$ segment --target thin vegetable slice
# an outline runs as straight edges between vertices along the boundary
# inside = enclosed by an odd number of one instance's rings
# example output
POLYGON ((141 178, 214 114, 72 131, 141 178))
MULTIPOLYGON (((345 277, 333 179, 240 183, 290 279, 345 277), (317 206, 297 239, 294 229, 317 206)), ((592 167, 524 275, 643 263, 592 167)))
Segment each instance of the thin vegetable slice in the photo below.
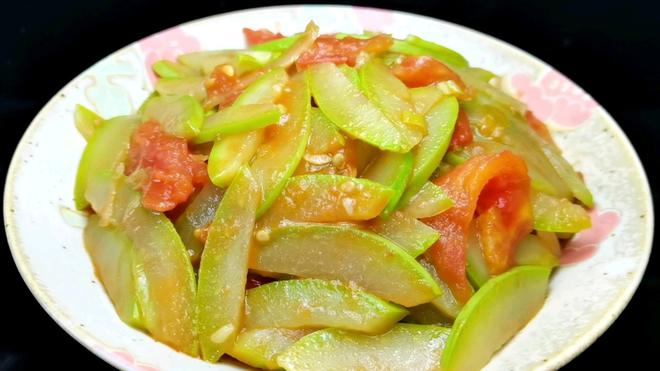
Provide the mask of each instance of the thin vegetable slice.
POLYGON ((487 364, 493 354, 530 321, 542 305, 547 292, 550 269, 546 268, 526 266, 514 268, 486 283, 465 306, 456 320, 449 336, 441 362, 442 369, 446 371, 462 370, 461 371, 479 370, 487 364))
POLYGON ((407 152, 417 143, 405 137, 389 119, 372 103, 358 89, 344 74, 338 67, 331 63, 314 64, 307 70, 307 74, 313 96, 319 107, 328 118, 342 130, 352 136, 375 146, 381 149, 396 152, 407 152))
POLYGON ((207 232, 206 228, 211 224, 223 194, 224 190, 211 184, 207 184, 201 190, 187 205, 185 209, 175 222, 175 227, 188 251, 193 266, 198 264, 204 247, 204 236, 207 232))
POLYGON ((187 76, 189 77, 173 78, 162 78, 157 81, 155 85, 155 90, 162 96, 167 96, 171 95, 180 96, 190 96, 201 102, 205 99, 207 95, 203 77, 199 76, 187 76))
POLYGON ((390 50, 392 52, 420 56, 429 55, 455 68, 461 68, 468 67, 468 61, 461 55, 453 50, 432 42, 424 40, 414 35, 410 35, 404 40, 394 40, 394 43, 390 50))
POLYGON ((248 86, 238 97, 234 103, 234 106, 239 106, 253 104, 273 103, 284 88, 289 78, 286 72, 283 68, 273 68, 248 86))
POLYGON ((536 235, 527 235, 521 242, 516 253, 516 264, 521 265, 533 265, 551 268, 558 266, 560 262, 559 259, 559 255, 547 247, 547 243, 543 239, 543 238, 536 235))
POLYGON ((281 102, 285 107, 288 113, 287 121, 277 128, 276 134, 260 147, 251 165, 251 169, 262 191, 262 200, 256 215, 262 216, 279 195, 300 162, 307 144, 310 131, 309 127, 310 103, 311 99, 307 83, 302 74, 290 80, 285 92, 281 98, 281 102))
POLYGON ((305 224, 286 226, 275 230, 270 234, 269 241, 256 247, 251 258, 250 267, 261 271, 289 274, 300 277, 338 280, 346 284, 352 283, 380 297, 405 306, 412 306, 431 301, 442 292, 429 274, 410 255, 388 240, 377 235, 348 226, 333 225, 305 224))
POLYGON ((273 53, 266 51, 242 50, 223 50, 221 51, 206 51, 194 52, 180 55, 177 59, 181 64, 206 75, 211 74, 216 66, 221 65, 228 65, 233 67, 236 74, 243 71, 235 71, 242 66, 240 62, 248 58, 255 64, 257 68, 266 65, 273 57, 273 53))
POLYGON ((341 64, 337 66, 337 67, 352 84, 354 86, 358 88, 361 88, 360 83, 360 77, 357 69, 351 67, 345 64, 341 64))
POLYGON ((527 109, 525 104, 506 93, 500 89, 483 80, 480 73, 475 73, 475 71, 470 69, 460 69, 456 71, 464 82, 472 89, 477 91, 479 94, 484 96, 498 105, 510 111, 520 114, 524 114, 527 109))
POLYGON ((302 337, 309 334, 315 330, 307 329, 293 329, 271 328, 269 329, 257 329, 245 330, 237 336, 236 340, 232 348, 228 352, 229 355, 253 367, 273 370, 280 369, 276 359, 279 354, 291 346, 302 337))
POLYGON ((106 121, 96 129, 83 152, 77 172, 74 194, 75 207, 81 210, 90 205, 99 216, 102 224, 106 224, 108 219, 112 212, 112 207, 117 181, 123 175, 124 163, 127 158, 131 135, 140 122, 136 116, 120 116, 106 121))
POLYGON ((431 182, 426 182, 419 191, 406 203, 402 206, 401 211, 415 218, 428 218, 439 214, 447 210, 453 206, 454 202, 450 199, 442 188, 431 182))
POLYGON ((383 212, 382 216, 386 218, 395 210, 405 190, 413 170, 414 157, 412 153, 401 154, 392 152, 384 152, 374 161, 373 161, 362 175, 363 178, 369 179, 384 185, 393 190, 393 194, 383 212))
POLYGON ((257 209, 260 199, 260 191, 256 181, 248 169, 244 168, 231 184, 221 202, 209 230, 199 269, 199 286, 197 296, 195 300, 202 355, 206 361, 215 362, 230 348, 241 327, 246 279, 247 281, 248 258, 257 209))
POLYGON ((75 125, 80 134, 88 141, 91 139, 96 128, 102 124, 103 120, 99 115, 87 108, 81 105, 76 105, 74 115, 75 125))
POLYGON ((302 279, 279 281, 267 284, 248 290, 246 298, 246 328, 321 328, 330 327, 372 334, 382 333, 388 330, 397 322, 409 313, 404 309, 365 292, 351 289, 336 281, 327 281, 316 279, 302 279))
POLYGON ((452 80, 448 80, 442 82, 436 83, 432 85, 414 88, 409 89, 411 99, 417 112, 421 114, 426 114, 439 100, 445 96, 451 95, 457 97, 463 97, 465 93, 464 89, 452 80))
POLYGON ((412 175, 401 202, 405 203, 413 197, 419 191, 441 162, 446 152, 453 133, 456 120, 458 116, 458 103, 455 97, 448 96, 439 102, 427 113, 426 118, 428 125, 428 134, 417 147, 413 148, 414 158, 414 166, 412 175))
MULTIPOLYGON (((466 254, 467 265, 466 268, 467 275, 474 288, 478 288, 484 285, 491 277, 482 249, 477 232, 473 223, 470 227, 468 238, 466 254)), ((518 249, 521 248, 519 244, 518 249)))
POLYGON ((281 195, 275 201, 269 210, 262 218, 260 225, 273 227, 285 221, 308 222, 343 222, 365 220, 377 217, 388 203, 394 192, 389 188, 368 180, 336 175, 306 175, 293 177, 289 180, 281 195))
POLYGON ((219 136, 229 135, 242 133, 262 128, 268 125, 278 123, 283 113, 281 108, 271 103, 261 103, 263 104, 236 105, 222 109, 216 113, 206 117, 205 121, 193 143, 198 144, 213 141, 219 136))
POLYGON ((137 283, 139 265, 135 256, 134 246, 129 237, 119 229, 113 226, 102 227, 98 217, 94 215, 89 219, 84 231, 84 241, 85 247, 91 258, 97 274, 113 304, 118 315, 125 323, 138 328, 144 328, 143 320, 138 298, 137 283))
POLYGON ((282 52, 292 47, 304 34, 297 34, 288 37, 277 39, 262 43, 250 46, 250 49, 255 50, 261 51, 278 52, 282 52))
POLYGON ((196 288, 194 272, 187 251, 170 220, 164 214, 153 212, 142 207, 140 194, 136 191, 122 178, 117 189, 113 219, 133 242, 137 259, 142 265, 142 273, 145 277, 146 285, 140 305, 143 313, 146 328, 155 339, 169 345, 177 350, 193 356, 198 355, 198 346, 197 335, 194 324, 194 303, 196 288))
POLYGON ((272 68, 287 68, 297 61, 303 53, 311 48, 319 35, 319 27, 311 20, 306 26, 305 30, 300 37, 295 40, 288 49, 284 50, 280 56, 270 63, 267 67, 272 68))
POLYGON ((152 65, 152 69, 159 77, 164 78, 181 78, 195 76, 199 76, 198 72, 187 66, 174 62, 167 60, 159 60, 152 65))
POLYGON ((582 179, 554 145, 546 142, 539 137, 538 142, 542 149, 554 168, 571 190, 574 196, 586 206, 590 208, 594 206, 594 200, 592 194, 582 179))
POLYGON ((200 103, 191 96, 184 95, 182 96, 158 96, 150 98, 145 104, 141 114, 141 118, 143 122, 154 120, 158 122, 166 133, 176 136, 188 139, 194 138, 199 133, 204 120, 204 111, 200 103))
POLYGON ((215 142, 209 155, 207 172, 213 184, 219 187, 225 187, 229 185, 242 166, 249 163, 258 149, 265 139, 265 134, 262 129, 228 136, 220 139, 215 142))
MULTIPOLYGON (((224 187, 228 185, 243 165, 247 165, 265 139, 265 132, 259 129, 253 131, 231 135, 221 138, 214 143, 208 162, 208 172, 211 180, 217 187, 224 187)), ((233 106, 239 106, 255 104, 273 103, 278 96, 288 80, 288 76, 285 70, 280 68, 275 68, 252 83, 234 102, 233 106)))
POLYGON ((372 226, 372 230, 382 236, 394 242, 412 256, 417 257, 423 253, 434 243, 438 240, 439 234, 435 230, 414 218, 401 212, 395 211, 389 218, 377 220, 372 226))
POLYGON ((534 217, 534 229, 541 231, 567 233, 576 233, 591 227, 591 218, 585 209, 579 205, 573 204, 569 200, 556 198, 537 191, 532 198, 532 206, 534 217))
POLYGON ((311 21, 306 27, 305 31, 300 38, 293 43, 290 47, 262 68, 242 76, 232 84, 231 88, 227 90, 223 90, 209 96, 204 103, 205 107, 225 106, 230 103, 238 94, 241 91, 249 86, 264 75, 275 69, 283 68, 287 68, 293 64, 304 51, 311 47, 318 36, 318 26, 311 21))
POLYGON ((432 305, 444 315, 451 319, 456 318, 462 306, 453 295, 449 287, 439 276, 434 265, 425 257, 421 257, 419 260, 420 265, 426 269, 433 278, 437 285, 441 288, 442 294, 433 299, 429 304, 432 305))
POLYGON ((312 370, 437 370, 442 356, 449 329, 439 326, 408 324, 398 324, 390 331, 381 335, 372 336, 352 333, 336 329, 329 329, 318 331, 304 337, 277 357, 278 364, 289 371, 312 370))
POLYGON ((346 142, 345 138, 343 136, 326 116, 316 107, 312 107, 310 113, 311 132, 306 150, 306 152, 312 155, 318 155, 334 153, 345 146, 346 142))
POLYGON ((493 94, 479 90, 480 94, 471 101, 463 103, 471 122, 481 126, 480 132, 487 137, 491 137, 493 141, 487 141, 481 144, 482 147, 497 147, 493 150, 500 151, 502 144, 512 148, 513 152, 524 157, 530 167, 530 172, 535 182, 535 188, 559 198, 568 198, 575 197, 588 207, 593 207, 593 197, 581 178, 564 158, 554 144, 541 137, 526 121, 522 115, 527 111, 524 106, 516 108, 510 105, 521 103, 487 84, 487 89, 494 89, 493 94), (498 94, 504 95, 504 98, 494 96, 498 94), (505 101, 497 101, 503 98, 505 101), (511 102, 505 100, 510 98, 511 102))
POLYGON ((524 122, 517 121, 515 127, 518 129, 530 140, 532 144, 537 146, 547 158, 551 165, 567 186, 575 197, 588 207, 593 207, 594 203, 593 196, 586 186, 584 182, 573 168, 561 154, 555 145, 545 140, 535 133, 531 127, 524 122))
POLYGON ((344 64, 352 67, 370 56, 377 55, 387 51, 393 42, 391 36, 383 34, 377 34, 372 37, 364 38, 355 38, 345 35, 338 37, 334 35, 320 35, 316 40, 313 47, 304 52, 296 61, 296 66, 298 70, 302 70, 314 64, 329 62, 338 65, 344 64))
POLYGON ((411 102, 410 94, 406 85, 393 75, 388 68, 381 63, 375 60, 370 60, 360 67, 359 72, 361 88, 367 97, 378 106, 388 119, 397 126, 398 130, 407 138, 407 140, 416 144, 420 142, 427 130, 424 117, 417 112, 411 102))

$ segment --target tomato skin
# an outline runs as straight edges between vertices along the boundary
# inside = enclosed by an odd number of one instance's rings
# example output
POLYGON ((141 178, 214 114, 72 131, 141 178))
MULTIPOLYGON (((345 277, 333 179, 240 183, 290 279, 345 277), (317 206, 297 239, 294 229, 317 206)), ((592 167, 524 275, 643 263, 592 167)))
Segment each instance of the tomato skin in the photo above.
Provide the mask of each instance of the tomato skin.
POLYGON ((261 29, 255 30, 248 28, 243 28, 243 32, 247 42, 248 46, 251 46, 264 43, 270 41, 285 37, 280 33, 273 33, 272 31, 265 29, 261 29))
POLYGON ((389 50, 393 42, 392 38, 388 35, 377 35, 368 39, 358 39, 351 37, 346 37, 338 40, 334 35, 321 35, 316 40, 313 47, 302 54, 297 60, 296 65, 298 69, 303 69, 314 64, 329 62, 339 65, 344 64, 354 67, 361 53, 378 54, 389 50))
POLYGON ((133 135, 130 147, 127 174, 131 174, 138 170, 145 170, 147 178, 140 186, 143 194, 142 202, 144 207, 154 211, 163 212, 172 210, 179 204, 185 202, 193 192, 196 185, 201 185, 207 183, 206 164, 200 158, 190 154, 186 140, 163 132, 159 124, 153 119, 142 124, 133 135))
POLYGON ((460 149, 472 143, 473 141, 473 136, 468 118, 464 111, 460 109, 458 116, 453 135, 450 143, 449 150, 452 151, 460 149))
POLYGON ((518 243, 532 229, 531 196, 531 183, 524 160, 508 151, 499 153, 477 156, 470 159, 433 181, 442 188, 455 203, 454 207, 436 216, 422 220, 440 232, 441 237, 426 253, 435 266, 440 276, 449 286, 453 294, 462 303, 466 303, 472 294, 472 289, 466 276, 466 254, 468 234, 470 225, 476 214, 476 224, 483 252, 491 274, 501 273, 512 265, 518 243))
POLYGON ((428 56, 407 56, 397 65, 392 68, 393 73, 410 88, 427 86, 436 83, 451 80, 465 90, 465 85, 458 75, 448 67, 442 63, 428 56))

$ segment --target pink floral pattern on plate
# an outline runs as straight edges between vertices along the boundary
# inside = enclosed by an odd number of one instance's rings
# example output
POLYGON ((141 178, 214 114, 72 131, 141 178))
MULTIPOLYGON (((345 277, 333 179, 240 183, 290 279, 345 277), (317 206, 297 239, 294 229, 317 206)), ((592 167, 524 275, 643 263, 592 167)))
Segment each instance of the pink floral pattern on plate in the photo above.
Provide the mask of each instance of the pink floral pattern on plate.
POLYGON ((155 82, 156 77, 151 67, 156 61, 164 59, 169 60, 175 60, 178 55, 185 53, 199 51, 201 48, 200 42, 194 37, 188 34, 180 27, 174 27, 164 32, 158 33, 152 36, 146 38, 138 42, 139 48, 145 56, 145 67, 149 72, 149 76, 152 82, 155 82))
POLYGON ((108 354, 120 365, 124 368, 128 370, 143 371, 161 371, 157 368, 156 367, 144 364, 136 360, 135 359, 132 354, 125 350, 117 349, 107 349, 103 348, 102 351, 108 354))
POLYGON ((620 223, 621 217, 620 213, 615 210, 607 210, 601 213, 595 206, 589 213, 591 217, 592 225, 590 229, 581 232, 568 242, 563 251, 560 261, 562 265, 575 264, 586 260, 593 256, 597 251, 598 245, 610 236, 613 231, 620 223))
POLYGON ((569 128, 576 128, 589 120, 598 105, 588 94, 563 75, 554 70, 549 70, 536 81, 529 75, 522 73, 513 75, 510 80, 511 84, 521 100, 525 102, 537 118, 544 122, 553 124, 560 127, 569 128))
POLYGON ((381 31, 385 29, 394 22, 394 16, 392 12, 387 10, 381 9, 358 7, 353 7, 354 11, 360 23, 366 31, 381 31))

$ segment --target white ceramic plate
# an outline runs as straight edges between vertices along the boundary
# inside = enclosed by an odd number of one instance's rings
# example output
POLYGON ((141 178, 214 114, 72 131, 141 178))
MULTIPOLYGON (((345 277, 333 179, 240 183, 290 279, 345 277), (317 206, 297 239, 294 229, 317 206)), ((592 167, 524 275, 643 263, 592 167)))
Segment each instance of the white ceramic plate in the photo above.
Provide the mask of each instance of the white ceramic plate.
POLYGON ((554 273, 547 302, 539 313, 488 365, 488 369, 555 369, 569 361, 590 344, 615 320, 630 299, 642 276, 650 254, 653 225, 653 213, 649 188, 642 166, 630 143, 608 113, 577 86, 546 64, 519 49, 488 36, 457 25, 421 16, 392 11, 340 6, 283 6, 242 11, 210 17, 169 29, 132 44, 106 57, 69 83, 37 115, 19 144, 9 170, 4 198, 5 224, 14 259, 30 290, 53 319, 82 344, 111 364, 122 369, 145 370, 205 370, 237 369, 235 364, 211 365, 176 352, 122 323, 97 279, 82 243, 80 221, 73 212, 72 192, 77 165, 85 143, 73 126, 73 110, 76 103, 92 107, 104 117, 132 113, 149 93, 153 79, 149 66, 157 59, 172 58, 183 52, 208 49, 240 48, 244 46, 242 27, 266 28, 288 34, 301 31, 309 20, 314 20, 324 32, 360 32, 364 29, 390 33, 397 37, 413 34, 451 47, 463 54, 473 66, 483 67, 502 75, 510 92, 525 101, 538 117, 551 125, 555 138, 571 163, 585 175, 586 181, 596 198, 597 206, 592 212, 593 228, 578 235, 571 243, 562 261, 564 265, 554 273))

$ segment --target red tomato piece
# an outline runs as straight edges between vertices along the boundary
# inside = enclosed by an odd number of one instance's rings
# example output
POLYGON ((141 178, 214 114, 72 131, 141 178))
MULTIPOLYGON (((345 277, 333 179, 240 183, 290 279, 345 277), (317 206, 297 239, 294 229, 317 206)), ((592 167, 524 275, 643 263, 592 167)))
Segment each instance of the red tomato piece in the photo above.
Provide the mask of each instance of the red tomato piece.
POLYGON ((244 88, 244 87, 240 80, 235 76, 233 67, 229 65, 217 65, 209 78, 205 83, 207 94, 207 102, 213 102, 212 106, 219 105, 220 109, 229 105, 240 95, 244 88))
POLYGON ((458 75, 448 67, 442 63, 428 56, 408 56, 400 63, 392 68, 392 72, 409 87, 418 87, 427 86, 434 83, 452 80, 463 89, 465 89, 465 85, 458 75))
POLYGON ((346 37, 342 39, 338 39, 333 35, 321 35, 315 42, 312 48, 302 53, 296 63, 297 69, 303 69, 311 65, 321 63, 328 62, 336 64, 346 64, 354 67, 361 53, 367 53, 376 55, 389 50, 393 42, 389 35, 377 35, 368 39, 359 39, 351 37, 346 37))
POLYGON ((461 303, 465 303, 471 296, 473 291, 466 276, 466 254, 468 234, 471 222, 475 217, 483 252, 490 271, 495 274, 500 273, 512 266, 517 246, 521 239, 532 230, 532 217, 530 195, 530 180, 524 160, 508 151, 499 153, 477 156, 470 159, 434 181, 455 201, 454 207, 436 216, 422 220, 440 232, 441 237, 426 253, 435 266, 440 276, 449 286, 453 294, 461 303))
POLYGON ((144 207, 154 211, 165 212, 173 209, 179 204, 185 202, 193 192, 196 185, 205 184, 208 179, 205 162, 198 156, 192 155, 189 151, 186 140, 163 132, 158 122, 152 120, 144 123, 138 128, 131 141, 127 173, 130 174, 138 170, 145 170, 147 177, 141 186, 143 197, 142 202, 144 207))
POLYGON ((458 116, 453 135, 450 143, 449 150, 457 150, 466 146, 473 142, 473 136, 468 118, 464 111, 460 109, 458 116))
POLYGON ((255 30, 248 28, 243 28, 243 32, 245 36, 248 46, 251 46, 264 43, 270 41, 285 37, 280 33, 274 33, 269 30, 265 29, 261 29, 255 30))

